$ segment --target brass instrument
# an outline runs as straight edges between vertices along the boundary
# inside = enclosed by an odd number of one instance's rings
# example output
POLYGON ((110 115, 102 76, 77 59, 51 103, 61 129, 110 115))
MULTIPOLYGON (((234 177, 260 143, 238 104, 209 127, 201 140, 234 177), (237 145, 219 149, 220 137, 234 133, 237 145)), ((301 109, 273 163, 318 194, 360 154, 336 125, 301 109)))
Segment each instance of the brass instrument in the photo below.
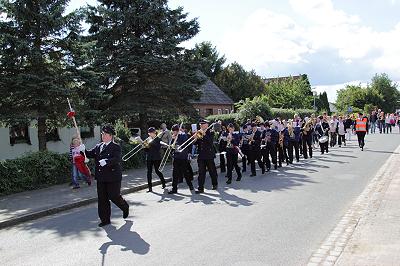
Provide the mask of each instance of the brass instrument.
POLYGON ((279 142, 278 142, 281 148, 283 148, 284 142, 284 135, 281 131, 279 134, 279 142))
POLYGON ((294 123, 290 122, 288 124, 288 131, 290 138, 294 139, 293 138, 295 137, 294 132, 293 124, 294 123))
POLYGON ((136 146, 122 157, 122 161, 126 162, 127 161, 141 151, 142 149, 149 148, 150 145, 153 140, 161 136, 163 132, 160 132, 154 139, 150 137, 146 138, 143 142, 140 138, 138 139, 141 143, 140 144, 136 146))
POLYGON ((175 149, 177 140, 181 129, 183 124, 183 122, 181 122, 178 132, 175 139, 171 145, 168 145, 168 146, 167 150, 166 150, 159 167, 159 171, 162 172, 164 169, 169 157, 174 149, 175 149))
POLYGON ((312 119, 310 119, 304 124, 303 129, 303 134, 305 135, 309 134, 308 133, 311 129, 312 121, 313 123, 312 119))
POLYGON ((177 152, 181 152, 187 148, 195 142, 198 140, 196 139, 202 139, 205 135, 207 131, 213 127, 215 123, 213 123, 205 130, 200 129, 187 140, 183 143, 181 145, 177 150, 177 152))
POLYGON ((255 122, 259 124, 260 123, 264 123, 264 119, 260 116, 256 116, 255 121, 255 122))

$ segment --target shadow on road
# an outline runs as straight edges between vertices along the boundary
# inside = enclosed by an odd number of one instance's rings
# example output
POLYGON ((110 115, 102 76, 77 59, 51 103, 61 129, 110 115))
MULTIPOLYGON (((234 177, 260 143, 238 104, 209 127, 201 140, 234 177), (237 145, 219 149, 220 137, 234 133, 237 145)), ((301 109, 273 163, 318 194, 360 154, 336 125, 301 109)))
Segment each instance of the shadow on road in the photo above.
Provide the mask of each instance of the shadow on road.
POLYGON ((110 246, 121 246, 121 251, 130 251, 133 253, 143 255, 148 253, 150 249, 150 244, 145 241, 138 233, 131 230, 133 225, 133 221, 127 220, 124 225, 117 229, 114 225, 109 225, 102 228, 107 232, 107 236, 111 241, 102 244, 99 249, 102 256, 102 265, 104 265, 107 251, 110 246))

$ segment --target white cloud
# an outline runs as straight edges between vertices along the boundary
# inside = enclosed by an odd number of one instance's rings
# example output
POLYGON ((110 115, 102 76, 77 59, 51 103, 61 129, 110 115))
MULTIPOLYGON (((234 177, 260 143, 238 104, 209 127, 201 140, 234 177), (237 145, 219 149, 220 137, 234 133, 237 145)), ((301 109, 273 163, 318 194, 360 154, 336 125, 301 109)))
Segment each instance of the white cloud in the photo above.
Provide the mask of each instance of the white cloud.
POLYGON ((304 38, 304 29, 289 17, 285 15, 275 13, 265 9, 259 9, 250 16, 239 30, 229 33, 224 36, 222 41, 218 46, 227 56, 232 61, 237 61, 246 66, 252 68, 265 65, 271 62, 280 62, 293 64, 305 61, 303 55, 312 52, 308 42, 304 38))
POLYGON ((324 71, 330 69, 339 72, 352 67, 364 70, 363 78, 359 73, 351 79, 370 79, 374 73, 386 72, 395 79, 400 79, 400 24, 388 31, 380 32, 370 27, 365 26, 357 15, 347 13, 342 10, 335 8, 331 0, 289 0, 290 5, 296 15, 291 17, 265 9, 260 9, 251 14, 240 28, 226 34, 217 46, 227 57, 231 61, 237 61, 246 67, 256 69, 259 74, 270 76, 269 72, 274 71, 273 69, 283 65, 289 70, 291 65, 302 73, 301 68, 312 68, 324 71), (312 53, 314 59, 320 54, 325 54, 329 51, 331 61, 318 59, 318 63, 311 60, 312 53))

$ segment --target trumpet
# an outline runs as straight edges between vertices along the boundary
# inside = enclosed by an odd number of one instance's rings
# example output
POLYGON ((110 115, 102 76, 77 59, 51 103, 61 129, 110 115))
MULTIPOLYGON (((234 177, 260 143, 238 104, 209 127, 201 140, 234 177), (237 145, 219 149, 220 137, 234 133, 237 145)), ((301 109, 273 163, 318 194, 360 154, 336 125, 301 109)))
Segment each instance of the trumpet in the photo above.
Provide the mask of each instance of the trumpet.
POLYGON ((181 152, 187 148, 195 142, 198 140, 196 139, 202 139, 205 135, 207 131, 213 127, 215 123, 213 123, 205 130, 199 130, 183 143, 180 146, 177 150, 177 152, 181 152))
POLYGON ((148 148, 153 140, 159 137, 160 137, 163 132, 160 132, 154 139, 150 137, 146 138, 143 142, 140 138, 138 139, 142 142, 140 144, 136 146, 122 157, 122 161, 126 162, 127 161, 141 151, 142 149, 147 148, 148 148))
POLYGON ((161 163, 159 167, 159 171, 162 172, 164 169, 169 157, 171 154, 173 149, 175 149, 178 136, 183 124, 183 122, 182 122, 179 127, 178 133, 175 139, 171 145, 168 145, 168 147, 162 159, 161 163))

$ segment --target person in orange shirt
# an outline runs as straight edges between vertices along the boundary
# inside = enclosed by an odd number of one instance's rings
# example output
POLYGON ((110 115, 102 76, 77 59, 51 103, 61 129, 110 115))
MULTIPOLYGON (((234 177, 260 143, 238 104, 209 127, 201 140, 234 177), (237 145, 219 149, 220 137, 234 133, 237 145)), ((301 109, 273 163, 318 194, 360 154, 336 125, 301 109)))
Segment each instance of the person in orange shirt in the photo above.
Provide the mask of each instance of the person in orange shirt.
POLYGON ((362 113, 359 113, 355 123, 355 128, 358 140, 359 146, 363 152, 363 149, 365 145, 365 141, 364 141, 367 130, 367 123, 368 121, 366 117, 365 116, 364 118, 362 113))

